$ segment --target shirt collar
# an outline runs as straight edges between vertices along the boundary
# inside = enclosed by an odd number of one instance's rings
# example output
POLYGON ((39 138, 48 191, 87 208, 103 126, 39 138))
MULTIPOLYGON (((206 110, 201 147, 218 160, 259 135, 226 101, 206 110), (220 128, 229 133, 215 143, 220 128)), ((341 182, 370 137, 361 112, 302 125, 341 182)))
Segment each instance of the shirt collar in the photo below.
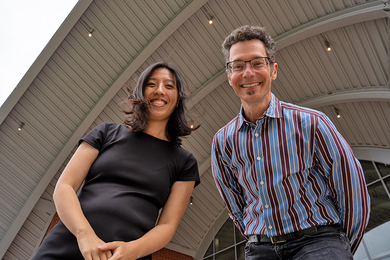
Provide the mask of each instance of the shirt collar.
MULTIPOLYGON (((258 120, 265 117, 278 118, 282 118, 283 116, 282 110, 281 103, 275 96, 272 92, 271 95, 271 99, 270 104, 268 108, 258 120)), ((246 124, 250 125, 252 123, 248 121, 247 121, 243 115, 243 107, 241 104, 240 112, 238 120, 239 125, 240 123, 240 128, 244 125, 242 124, 246 124)))

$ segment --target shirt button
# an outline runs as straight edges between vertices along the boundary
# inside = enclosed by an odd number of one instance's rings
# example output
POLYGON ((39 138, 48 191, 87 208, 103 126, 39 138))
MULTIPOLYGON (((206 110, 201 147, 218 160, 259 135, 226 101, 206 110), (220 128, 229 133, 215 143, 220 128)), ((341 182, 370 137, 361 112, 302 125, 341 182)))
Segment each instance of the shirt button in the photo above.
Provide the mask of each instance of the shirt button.
POLYGON ((257 159, 259 162, 261 158, 258 156, 257 159))
POLYGON ((270 225, 267 227, 270 229, 272 229, 272 226, 270 225))
POLYGON ((260 135, 257 133, 255 133, 255 137, 258 137, 260 135))
POLYGON ((264 181, 260 181, 260 184, 263 185, 264 185, 264 181))
POLYGON ((265 205, 265 208, 268 209, 270 207, 267 205, 265 205))

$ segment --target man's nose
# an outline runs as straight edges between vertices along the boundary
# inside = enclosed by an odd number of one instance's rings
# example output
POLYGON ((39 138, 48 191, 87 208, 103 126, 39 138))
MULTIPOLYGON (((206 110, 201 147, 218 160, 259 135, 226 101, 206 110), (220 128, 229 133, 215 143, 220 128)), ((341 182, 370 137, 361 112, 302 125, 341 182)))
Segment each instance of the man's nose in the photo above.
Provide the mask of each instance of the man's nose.
POLYGON ((250 77, 254 75, 254 71, 253 69, 250 61, 247 61, 245 64, 245 65, 243 73, 243 77, 250 77))

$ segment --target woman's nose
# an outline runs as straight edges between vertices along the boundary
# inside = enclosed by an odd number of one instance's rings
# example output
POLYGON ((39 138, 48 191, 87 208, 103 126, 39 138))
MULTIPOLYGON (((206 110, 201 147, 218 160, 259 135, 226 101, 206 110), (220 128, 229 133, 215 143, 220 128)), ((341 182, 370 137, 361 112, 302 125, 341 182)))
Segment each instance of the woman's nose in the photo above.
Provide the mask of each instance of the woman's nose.
POLYGON ((159 84, 156 89, 155 91, 155 95, 164 95, 165 93, 164 85, 163 84, 159 84))

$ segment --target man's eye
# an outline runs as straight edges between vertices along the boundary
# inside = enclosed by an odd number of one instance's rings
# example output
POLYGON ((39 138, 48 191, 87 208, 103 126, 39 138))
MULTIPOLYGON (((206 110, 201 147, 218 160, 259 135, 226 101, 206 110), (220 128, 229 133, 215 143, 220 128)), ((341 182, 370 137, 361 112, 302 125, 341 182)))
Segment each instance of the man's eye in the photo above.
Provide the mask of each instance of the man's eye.
POLYGON ((254 63, 255 68, 256 67, 260 67, 265 65, 265 64, 261 62, 258 62, 254 63))
POLYGON ((239 63, 240 64, 233 64, 233 68, 232 66, 233 70, 241 70, 243 67, 243 65, 239 63))

